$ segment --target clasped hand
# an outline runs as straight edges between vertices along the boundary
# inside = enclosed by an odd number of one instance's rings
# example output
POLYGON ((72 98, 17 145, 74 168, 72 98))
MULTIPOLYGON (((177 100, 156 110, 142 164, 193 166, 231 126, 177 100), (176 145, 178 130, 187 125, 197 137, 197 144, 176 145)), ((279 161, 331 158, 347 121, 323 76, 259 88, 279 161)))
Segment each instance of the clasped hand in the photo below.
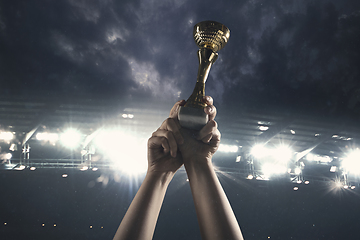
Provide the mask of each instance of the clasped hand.
POLYGON ((213 99, 209 96, 205 96, 202 101, 208 105, 204 110, 209 117, 208 123, 199 131, 194 131, 182 128, 179 123, 178 118, 178 114, 179 108, 185 104, 184 100, 176 102, 170 112, 170 115, 152 135, 148 142, 148 172, 170 172, 174 173, 183 165, 190 161, 205 161, 209 162, 218 148, 220 141, 220 133, 217 128, 217 124, 214 120, 216 113, 216 109, 213 105, 213 99))

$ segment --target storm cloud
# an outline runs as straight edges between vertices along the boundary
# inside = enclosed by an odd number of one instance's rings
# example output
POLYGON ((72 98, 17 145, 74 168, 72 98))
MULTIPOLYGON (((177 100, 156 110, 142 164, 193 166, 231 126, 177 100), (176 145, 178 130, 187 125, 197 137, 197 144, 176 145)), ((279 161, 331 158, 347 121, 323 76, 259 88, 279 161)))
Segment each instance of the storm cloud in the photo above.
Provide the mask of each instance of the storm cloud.
POLYGON ((231 31, 229 43, 219 54, 219 58, 212 68, 207 84, 207 93, 213 96, 219 105, 234 103, 238 107, 267 107, 272 105, 328 112, 358 112, 359 98, 359 45, 360 23, 359 3, 352 1, 221 1, 212 1, 208 4, 191 1, 69 1, 45 1, 39 4, 29 1, 7 1, 0 4, 0 59, 1 94, 8 94, 32 92, 55 93, 69 97, 82 96, 116 98, 153 98, 174 101, 180 98, 186 99, 190 95, 196 79, 197 67, 196 46, 192 37, 193 25, 200 21, 214 20, 225 24, 231 31))

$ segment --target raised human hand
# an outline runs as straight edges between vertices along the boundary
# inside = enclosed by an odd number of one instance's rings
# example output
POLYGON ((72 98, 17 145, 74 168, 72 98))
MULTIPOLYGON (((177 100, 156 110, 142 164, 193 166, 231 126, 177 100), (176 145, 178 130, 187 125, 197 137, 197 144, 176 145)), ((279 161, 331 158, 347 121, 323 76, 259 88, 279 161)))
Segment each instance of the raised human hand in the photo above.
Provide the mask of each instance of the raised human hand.
POLYGON ((183 128, 180 129, 180 132, 184 139, 184 144, 179 146, 185 164, 189 161, 211 161, 212 156, 217 150, 219 146, 220 142, 221 135, 217 127, 217 123, 214 119, 216 115, 217 111, 213 104, 213 100, 210 96, 206 96, 202 99, 208 106, 203 110, 208 114, 209 118, 208 122, 200 131, 196 131, 183 128))
POLYGON ((174 173, 180 168, 183 163, 181 153, 180 155, 178 145, 183 144, 184 140, 180 132, 180 125, 177 119, 177 115, 179 106, 184 104, 184 100, 176 102, 170 112, 169 118, 167 118, 157 130, 153 133, 151 138, 148 141, 148 172, 170 172, 174 173))

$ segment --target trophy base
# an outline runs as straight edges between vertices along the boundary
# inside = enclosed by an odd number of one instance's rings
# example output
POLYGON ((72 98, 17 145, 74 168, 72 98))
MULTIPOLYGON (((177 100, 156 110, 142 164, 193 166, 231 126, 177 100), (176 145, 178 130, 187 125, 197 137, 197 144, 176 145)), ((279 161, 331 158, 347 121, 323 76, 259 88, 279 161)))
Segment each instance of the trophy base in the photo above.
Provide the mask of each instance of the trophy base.
POLYGON ((182 127, 194 130, 200 130, 207 124, 208 120, 208 115, 205 113, 203 108, 201 108, 185 107, 181 106, 179 110, 178 116, 179 122, 182 127))

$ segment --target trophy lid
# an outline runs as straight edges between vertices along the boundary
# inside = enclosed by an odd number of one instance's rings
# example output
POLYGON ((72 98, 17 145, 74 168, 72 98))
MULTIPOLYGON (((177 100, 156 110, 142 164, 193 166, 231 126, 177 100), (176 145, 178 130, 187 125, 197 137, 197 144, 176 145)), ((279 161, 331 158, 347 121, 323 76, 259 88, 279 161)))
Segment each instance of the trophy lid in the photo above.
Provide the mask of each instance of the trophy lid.
POLYGON ((230 36, 230 30, 224 25, 220 23, 213 21, 202 21, 204 22, 197 23, 194 27, 193 33, 194 39, 199 48, 209 48, 216 52, 222 49, 226 44, 227 43, 230 36))

